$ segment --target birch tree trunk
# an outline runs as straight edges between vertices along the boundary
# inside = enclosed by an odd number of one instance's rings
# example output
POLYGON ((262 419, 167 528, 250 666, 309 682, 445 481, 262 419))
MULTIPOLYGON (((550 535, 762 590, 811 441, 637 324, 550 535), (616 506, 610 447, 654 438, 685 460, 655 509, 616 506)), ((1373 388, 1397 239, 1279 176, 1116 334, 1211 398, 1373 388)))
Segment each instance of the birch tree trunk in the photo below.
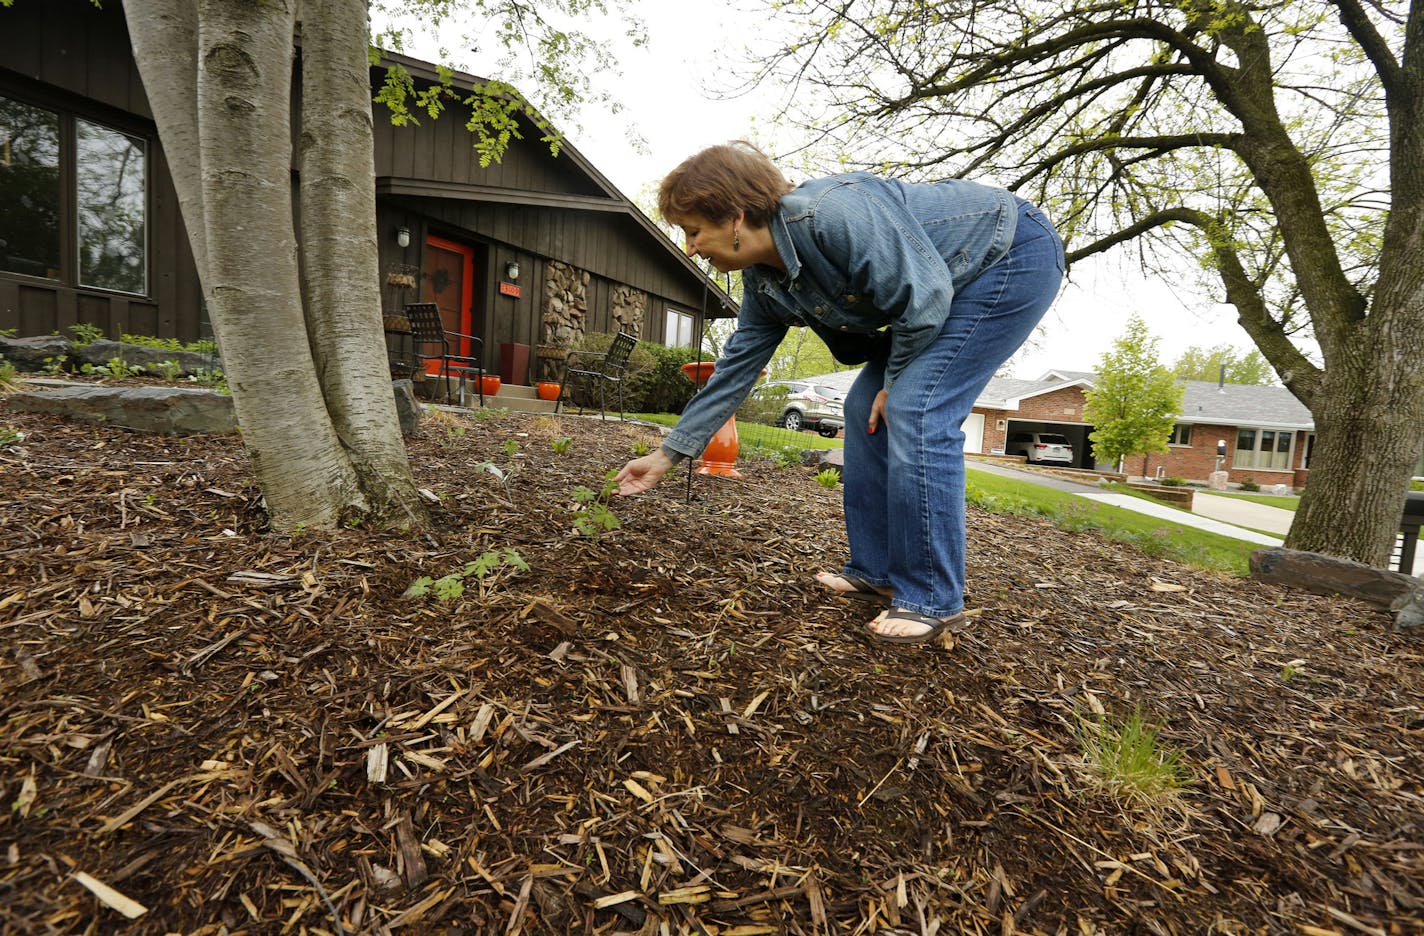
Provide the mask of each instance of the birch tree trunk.
POLYGON ((307 79, 333 112, 325 117, 332 125, 309 132, 310 193, 313 242, 303 247, 312 302, 306 303, 300 277, 292 189, 291 84, 297 0, 124 0, 135 56, 165 148, 247 450, 275 529, 330 528, 354 511, 401 523, 419 521, 421 512, 401 438, 380 333, 371 130, 363 3, 347 0, 311 4, 307 26, 315 35, 307 79), (334 68, 334 78, 313 74, 334 68))
POLYGON ((381 319, 367 5, 366 0, 303 0, 302 105, 299 145, 306 317, 316 371, 335 431, 347 447, 360 485, 377 514, 417 516, 421 511, 393 403, 381 319))

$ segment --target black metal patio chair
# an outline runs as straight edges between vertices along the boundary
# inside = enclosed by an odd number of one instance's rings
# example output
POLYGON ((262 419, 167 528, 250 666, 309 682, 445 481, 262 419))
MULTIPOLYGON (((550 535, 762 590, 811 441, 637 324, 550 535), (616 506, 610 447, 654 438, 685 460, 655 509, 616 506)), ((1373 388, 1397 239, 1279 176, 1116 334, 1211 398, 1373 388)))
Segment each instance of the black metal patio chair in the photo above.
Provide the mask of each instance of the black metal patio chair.
POLYGON ((636 336, 619 332, 606 351, 571 351, 567 354, 564 378, 555 412, 560 412, 566 399, 579 406, 580 415, 586 409, 581 401, 586 397, 591 400, 593 389, 596 385, 600 419, 606 419, 607 390, 616 389, 620 420, 625 418, 623 403, 623 385, 627 377, 629 358, 637 342, 636 336), (583 389, 583 394, 576 393, 576 389, 583 389))
POLYGON ((464 405, 466 378, 472 379, 478 392, 481 408, 484 404, 483 387, 483 341, 479 338, 445 329, 437 304, 429 302, 405 304, 404 311, 410 325, 415 354, 420 358, 423 365, 431 361, 438 362, 436 373, 444 383, 446 401, 451 402, 450 380, 458 377, 459 403, 464 405), (469 356, 457 353, 460 341, 468 341, 471 352, 469 356), (452 351, 452 341, 456 343, 452 351))

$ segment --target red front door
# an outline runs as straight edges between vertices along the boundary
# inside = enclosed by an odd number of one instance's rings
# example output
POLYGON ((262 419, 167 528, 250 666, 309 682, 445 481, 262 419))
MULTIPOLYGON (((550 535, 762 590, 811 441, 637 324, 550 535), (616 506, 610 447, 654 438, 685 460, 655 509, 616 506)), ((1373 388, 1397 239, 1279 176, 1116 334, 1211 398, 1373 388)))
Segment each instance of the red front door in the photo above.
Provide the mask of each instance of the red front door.
MULTIPOLYGON (((474 250, 469 246, 434 236, 427 236, 424 263, 423 293, 422 300, 436 303, 446 332, 467 336, 474 335, 472 309, 474 286, 474 250)), ((469 337, 460 338, 450 337, 450 353, 467 357, 472 355, 469 337)), ((439 361, 428 360, 427 373, 435 374, 439 373, 439 361)))

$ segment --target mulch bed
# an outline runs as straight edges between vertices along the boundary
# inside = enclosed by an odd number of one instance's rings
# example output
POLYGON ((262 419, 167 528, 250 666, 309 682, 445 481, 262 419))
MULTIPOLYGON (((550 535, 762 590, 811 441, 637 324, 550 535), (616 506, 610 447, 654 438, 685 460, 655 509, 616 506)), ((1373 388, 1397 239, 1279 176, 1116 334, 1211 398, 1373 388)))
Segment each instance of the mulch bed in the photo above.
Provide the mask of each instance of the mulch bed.
POLYGON ((237 438, 169 439, 18 413, 0 422, 27 435, 0 453, 0 930, 6 933, 624 933, 769 934, 1424 933, 1424 647, 1370 608, 1193 570, 1040 521, 970 511, 969 601, 980 613, 955 650, 878 647, 859 631, 874 609, 824 593, 811 576, 844 560, 840 493, 817 485, 812 470, 750 460, 741 481, 679 474, 648 496, 612 502, 621 526, 597 537, 576 532, 577 486, 593 488, 657 432, 631 423, 513 414, 430 418, 409 446, 419 484, 440 497, 426 529, 270 535, 237 438), (1191 781, 1179 797, 1137 806, 1098 781, 1084 759, 1080 726, 1101 717, 1119 724, 1136 711, 1161 728, 1160 745, 1179 754, 1191 781), (457 597, 404 596, 418 577, 440 578, 514 549, 527 565, 470 569, 457 597))

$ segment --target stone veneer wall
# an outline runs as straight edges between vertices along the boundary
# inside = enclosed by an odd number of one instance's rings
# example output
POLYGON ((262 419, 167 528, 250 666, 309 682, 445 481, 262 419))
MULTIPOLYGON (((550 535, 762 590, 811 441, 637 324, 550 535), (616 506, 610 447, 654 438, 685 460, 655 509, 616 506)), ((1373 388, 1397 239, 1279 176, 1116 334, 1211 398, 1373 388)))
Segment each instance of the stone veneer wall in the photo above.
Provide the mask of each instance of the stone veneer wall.
POLYGON ((611 317, 619 331, 641 338, 645 310, 647 306, 647 293, 630 286, 620 284, 613 287, 611 293, 611 317))
MULTIPOLYGON (((585 333, 588 308, 588 294, 590 274, 562 262, 550 260, 545 266, 545 279, 541 317, 541 348, 553 348, 566 351, 575 345, 585 333)), ((562 371, 561 358, 546 357, 541 353, 538 362, 538 379, 557 379, 562 371)))

